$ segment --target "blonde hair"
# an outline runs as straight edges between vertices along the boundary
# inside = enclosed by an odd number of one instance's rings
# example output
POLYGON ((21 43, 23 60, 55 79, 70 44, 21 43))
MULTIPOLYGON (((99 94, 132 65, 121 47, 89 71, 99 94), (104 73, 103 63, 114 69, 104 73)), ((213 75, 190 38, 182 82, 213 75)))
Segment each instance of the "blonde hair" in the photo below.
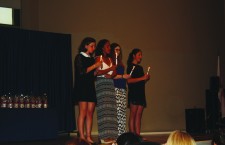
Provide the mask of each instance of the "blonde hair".
POLYGON ((169 136, 167 140, 167 141, 166 145, 196 145, 195 141, 188 133, 177 130, 175 131, 173 131, 169 136))

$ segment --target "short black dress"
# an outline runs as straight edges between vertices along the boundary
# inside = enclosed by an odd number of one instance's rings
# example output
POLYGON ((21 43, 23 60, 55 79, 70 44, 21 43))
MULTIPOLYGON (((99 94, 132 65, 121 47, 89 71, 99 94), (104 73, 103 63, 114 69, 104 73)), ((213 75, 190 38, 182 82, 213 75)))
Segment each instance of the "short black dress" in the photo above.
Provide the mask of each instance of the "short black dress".
MULTIPOLYGON (((136 105, 140 105, 146 107, 146 103, 145 90, 145 81, 138 81, 140 82, 132 83, 128 83, 128 108, 130 104, 136 105)), ((139 65, 131 63, 127 67, 127 74, 131 74, 130 73, 134 65, 135 67, 132 73, 131 78, 138 78, 144 76, 144 74, 143 67, 139 65)))
POLYGON ((96 70, 93 70, 88 73, 86 73, 87 68, 95 63, 95 59, 93 57, 89 57, 85 56, 82 54, 78 54, 75 58, 74 66, 75 70, 74 91, 74 97, 75 104, 78 102, 97 102, 96 95, 95 84, 95 80, 94 71, 96 70))

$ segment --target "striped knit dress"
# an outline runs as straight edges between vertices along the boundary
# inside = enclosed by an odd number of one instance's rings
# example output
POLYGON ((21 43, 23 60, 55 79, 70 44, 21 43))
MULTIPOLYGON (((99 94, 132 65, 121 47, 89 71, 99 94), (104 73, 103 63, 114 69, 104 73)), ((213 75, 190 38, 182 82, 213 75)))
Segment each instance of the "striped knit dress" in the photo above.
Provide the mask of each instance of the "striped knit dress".
MULTIPOLYGON (((98 129, 99 139, 106 139, 110 138, 113 139, 117 139, 118 135, 118 131, 117 112, 117 106, 116 102, 115 89, 113 79, 106 78, 103 76, 98 76, 95 83, 96 87, 97 106, 96 107, 97 111, 97 115, 98 129)), ((102 69, 107 69, 107 67, 111 67, 105 64, 102 69)))

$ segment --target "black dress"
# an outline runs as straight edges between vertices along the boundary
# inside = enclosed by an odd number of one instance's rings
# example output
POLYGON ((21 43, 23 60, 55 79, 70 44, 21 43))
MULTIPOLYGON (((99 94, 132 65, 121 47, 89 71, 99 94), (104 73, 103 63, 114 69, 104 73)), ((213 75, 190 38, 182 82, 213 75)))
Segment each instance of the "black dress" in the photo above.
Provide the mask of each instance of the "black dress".
POLYGON ((75 63, 74 61, 75 69, 74 92, 75 102, 82 102, 80 101, 87 102, 95 102, 96 104, 97 98, 96 100, 95 82, 94 70, 93 70, 88 73, 86 73, 88 67, 94 64, 95 62, 94 58, 92 57, 88 57, 81 54, 78 54, 75 58, 75 63))
MULTIPOLYGON (((128 105, 129 107, 130 103, 134 105, 140 105, 146 107, 145 89, 145 81, 138 81, 140 82, 132 83, 128 83, 128 105)), ((130 73, 134 65, 135 67, 132 73, 131 78, 138 78, 144 76, 144 74, 143 67, 132 63, 127 66, 127 74, 131 74, 130 73)))

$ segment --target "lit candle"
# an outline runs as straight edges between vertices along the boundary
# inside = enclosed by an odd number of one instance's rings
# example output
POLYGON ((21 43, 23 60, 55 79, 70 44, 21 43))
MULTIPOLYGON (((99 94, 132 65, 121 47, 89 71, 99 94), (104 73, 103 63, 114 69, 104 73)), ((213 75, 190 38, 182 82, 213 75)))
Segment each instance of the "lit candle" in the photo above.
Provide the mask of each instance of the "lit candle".
MULTIPOLYGON (((101 54, 100 56, 100 62, 102 62, 103 61, 102 56, 101 54)), ((103 66, 104 65, 101 65, 101 69, 103 66)))
POLYGON ((102 61, 102 54, 100 57, 100 61, 102 61))
POLYGON ((136 66, 133 66, 132 70, 131 70, 130 74, 131 76, 133 71, 135 67, 136 66))
POLYGON ((116 51, 115 55, 116 53, 116 66, 118 64, 118 60, 117 59, 118 55, 116 51))
POLYGON ((150 67, 149 65, 147 72, 148 75, 149 73, 150 67))

